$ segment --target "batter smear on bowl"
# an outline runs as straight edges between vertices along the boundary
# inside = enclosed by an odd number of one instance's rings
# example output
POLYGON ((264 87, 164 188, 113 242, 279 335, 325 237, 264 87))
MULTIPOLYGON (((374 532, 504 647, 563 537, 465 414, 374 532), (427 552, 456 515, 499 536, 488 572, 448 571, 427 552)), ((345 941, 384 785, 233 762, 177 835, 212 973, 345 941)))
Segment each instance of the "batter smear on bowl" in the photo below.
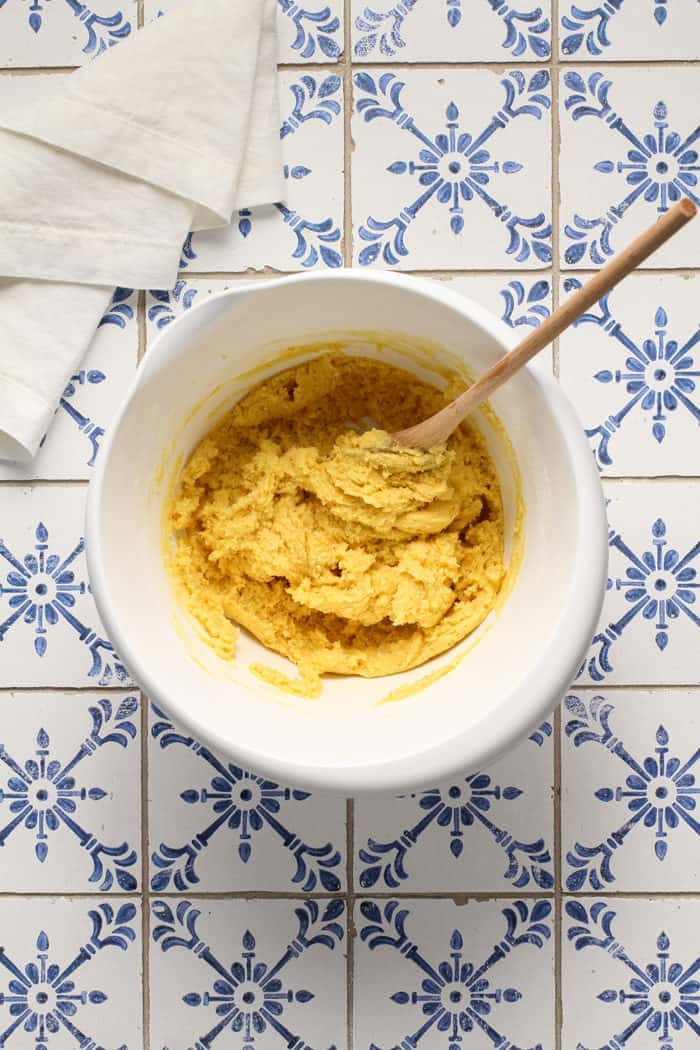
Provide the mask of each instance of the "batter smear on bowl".
POLYGON ((293 684, 271 669, 257 667, 260 677, 309 696, 320 691, 320 676, 327 673, 380 677, 412 668, 449 649, 480 625, 494 605, 505 576, 503 510, 498 478, 479 430, 464 423, 446 444, 428 452, 392 447, 387 432, 402 429, 438 410, 456 394, 455 386, 443 392, 388 362, 330 352, 271 377, 250 391, 201 441, 183 470, 169 509, 169 527, 175 540, 171 566, 188 609, 202 626, 212 647, 225 659, 234 656, 239 626, 298 665, 302 679, 293 684), (362 433, 347 426, 368 416, 383 428, 362 433))

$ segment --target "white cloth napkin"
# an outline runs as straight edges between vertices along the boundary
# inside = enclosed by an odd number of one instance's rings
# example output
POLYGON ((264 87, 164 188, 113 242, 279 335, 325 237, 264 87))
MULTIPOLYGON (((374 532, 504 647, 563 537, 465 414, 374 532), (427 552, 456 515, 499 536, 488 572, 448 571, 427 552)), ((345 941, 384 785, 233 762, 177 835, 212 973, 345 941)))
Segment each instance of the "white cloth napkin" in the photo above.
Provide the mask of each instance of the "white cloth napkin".
POLYGON ((38 91, 34 77, 2 78, 0 85, 0 458, 25 461, 34 457, 66 383, 84 354, 115 286, 167 289, 175 283, 182 245, 188 231, 229 224, 234 209, 284 200, 276 69, 275 0, 182 0, 181 4, 87 66, 66 77, 45 77, 38 91))

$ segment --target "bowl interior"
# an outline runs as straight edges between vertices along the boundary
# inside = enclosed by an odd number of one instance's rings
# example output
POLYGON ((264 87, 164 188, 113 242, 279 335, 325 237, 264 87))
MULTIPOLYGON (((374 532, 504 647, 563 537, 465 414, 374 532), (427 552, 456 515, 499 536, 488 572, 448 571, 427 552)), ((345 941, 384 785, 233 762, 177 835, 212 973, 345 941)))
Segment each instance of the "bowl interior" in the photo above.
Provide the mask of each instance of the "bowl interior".
POLYGON ((363 282, 360 278, 341 282, 281 281, 210 300, 167 330, 149 356, 109 442, 91 493, 88 546, 93 587, 107 630, 135 678, 176 719, 244 765, 292 783, 350 791, 398 789, 431 782, 439 774, 478 764, 502 750, 551 708, 546 681, 536 686, 559 629, 581 551, 581 499, 569 444, 548 388, 526 369, 494 396, 492 405, 515 450, 516 468, 500 427, 483 414, 474 419, 485 433, 499 472, 506 506, 508 555, 520 560, 506 599, 480 630, 447 654, 409 672, 382 679, 328 678, 318 701, 293 697, 259 681, 247 668, 255 661, 294 674, 292 666, 243 632, 235 662, 223 662, 204 644, 186 613, 178 607, 163 562, 162 510, 173 478, 203 432, 253 385, 291 362, 279 360, 279 348, 312 344, 330 336, 342 338, 350 353, 377 354, 369 333, 395 333, 389 360, 440 383, 440 369, 461 359, 474 374, 483 371, 512 341, 510 333, 476 307, 414 284, 363 282), (526 510, 520 552, 515 525, 519 495, 526 510), (398 689, 408 693, 418 683, 422 688, 399 701, 381 702, 398 689), (139 579, 138 599, 134 596, 133 579, 139 579))

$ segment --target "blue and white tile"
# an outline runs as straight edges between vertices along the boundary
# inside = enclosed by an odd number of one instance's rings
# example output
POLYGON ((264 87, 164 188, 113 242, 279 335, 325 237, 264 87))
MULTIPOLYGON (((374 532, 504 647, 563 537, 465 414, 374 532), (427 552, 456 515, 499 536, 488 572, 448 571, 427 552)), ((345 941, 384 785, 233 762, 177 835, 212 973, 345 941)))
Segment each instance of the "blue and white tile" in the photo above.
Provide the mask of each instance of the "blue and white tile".
POLYGON ((151 905, 150 988, 150 1039, 153 1047, 246 1047, 253 1045, 259 1050, 281 1050, 285 1047, 346 1047, 346 908, 342 900, 170 900, 154 900, 151 905))
POLYGON ((692 59, 700 58, 700 10, 696 0, 654 0, 642 5, 616 0, 597 5, 589 0, 564 0, 559 9, 560 26, 559 31, 560 52, 563 59, 600 62, 650 59, 654 61, 692 59))
MULTIPOLYGON (((337 62, 343 51, 344 17, 342 0, 307 0, 301 5, 292 0, 277 0, 278 62, 283 63, 298 63, 307 62, 320 63, 337 62)), ((145 0, 145 16, 147 20, 164 14, 189 0, 145 0)))
MULTIPOLYGON (((699 280, 668 274, 633 274, 581 318, 559 340, 559 376, 565 391, 577 408, 603 476, 630 476, 697 475, 700 461, 700 399, 697 386, 700 379, 700 328, 696 308, 699 280)), ((572 293, 582 284, 578 277, 569 276, 562 281, 562 295, 572 293)))
POLYGON ((102 441, 135 373, 138 353, 138 328, 136 316, 137 294, 127 289, 117 289, 113 301, 104 316, 86 356, 64 390, 53 422, 36 457, 26 467, 0 461, 0 480, 86 480, 90 478, 102 441))
POLYGON ((339 75, 327 70, 310 73, 280 72, 280 83, 282 120, 280 129, 287 193, 285 202, 240 210, 229 227, 192 234, 185 241, 180 269, 191 272, 240 271, 270 267, 284 272, 313 268, 336 268, 342 266, 342 237, 344 202, 343 84, 339 75))
POLYGON ((695 892, 700 876, 700 824, 697 818, 697 802, 700 795, 700 691, 671 690, 646 691, 625 689, 603 694, 583 689, 566 697, 562 709, 562 866, 564 887, 571 892, 695 892))
POLYGON ((696 899, 625 899, 585 898, 566 901, 563 922, 563 1014, 562 1047, 623 1047, 627 1050, 645 1050, 654 1046, 662 1050, 696 1050, 698 1043, 698 993, 700 902, 696 899))
POLYGON ((4 861, 0 867, 0 892, 82 893, 136 891, 140 881, 140 703, 134 693, 7 693, 0 693, 0 841, 4 861))
POLYGON ((76 66, 83 64, 129 36, 137 27, 137 0, 92 0, 89 5, 78 0, 3 0, 0 4, 0 68, 25 67, 30 68, 76 66))
POLYGON ((453 62, 542 62, 548 59, 551 49, 551 6, 549 0, 524 0, 515 7, 488 1, 477 6, 461 0, 412 0, 394 5, 388 0, 352 0, 352 58, 358 62, 418 62, 422 61, 453 62))
POLYGON ((554 1048, 553 907, 551 900, 523 900, 473 901, 460 905, 448 900, 368 900, 358 902, 355 920, 357 939, 355 944, 354 1017, 355 1046, 361 1047, 422 1047, 426 1050, 443 1050, 452 1046, 554 1048))
POLYGON ((54 485, 33 487, 6 486, 2 492, 2 514, 0 518, 0 687, 117 687, 129 684, 128 673, 106 636, 90 592, 85 556, 83 529, 86 490, 82 487, 54 485))
POLYGON ((0 899, 0 1044, 8 1050, 67 1050, 74 1047, 136 1048, 143 1045, 141 916, 139 901, 90 898, 15 897, 0 899))
POLYGON ((390 266, 402 269, 538 269, 551 263, 551 94, 548 71, 531 68, 500 73, 484 70, 436 70, 357 71, 353 74, 354 102, 352 129, 355 148, 352 157, 354 256, 360 266, 390 266))
POLYGON ((258 891, 283 892, 339 892, 345 887, 345 800, 313 795, 283 786, 236 766, 173 725, 168 716, 152 706, 150 716, 149 753, 149 827, 150 883, 152 892, 237 892, 258 891))
POLYGON ((152 290, 146 293, 146 343, 149 348, 159 334, 177 318, 205 299, 229 288, 234 284, 240 285, 251 279, 241 278, 233 282, 221 279, 194 278, 178 279, 173 288, 166 290, 152 290))
MULTIPOLYGON (((561 150, 560 154, 561 222, 561 266, 601 266, 684 195, 700 204, 698 189, 698 143, 700 139, 700 106, 694 69, 682 66, 666 67, 653 64, 645 68, 571 69, 562 73, 560 92, 561 150)), ((674 237, 642 265, 647 268, 695 266, 698 261, 697 232, 692 225, 674 237)))
MULTIPOLYGON (((478 303, 519 333, 520 338, 525 338, 529 329, 536 327, 551 314, 552 306, 552 283, 549 275, 519 275, 515 277, 475 274, 464 276, 440 278, 440 282, 478 303)), ((533 359, 530 366, 551 376, 553 372, 553 356, 551 351, 545 351, 533 359)))
POLYGON ((700 610, 698 604, 700 557, 700 486, 692 482, 608 482, 605 486, 609 527, 609 562, 607 588, 600 620, 590 650, 579 671, 579 683, 691 685, 700 681, 700 610))
POLYGON ((553 755, 551 722, 547 722, 506 757, 484 772, 455 778, 435 788, 396 798, 357 799, 354 806, 355 878, 357 891, 398 892, 486 892, 551 891, 554 885, 553 842, 553 755))

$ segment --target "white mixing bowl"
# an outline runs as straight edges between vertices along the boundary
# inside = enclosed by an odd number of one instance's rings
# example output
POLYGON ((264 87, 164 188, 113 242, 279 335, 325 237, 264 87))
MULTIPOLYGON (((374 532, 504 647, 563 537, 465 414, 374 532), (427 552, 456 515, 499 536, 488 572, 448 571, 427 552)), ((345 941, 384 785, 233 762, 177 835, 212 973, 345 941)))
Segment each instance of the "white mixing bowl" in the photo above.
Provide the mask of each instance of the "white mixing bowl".
MULTIPOLYGON (((92 591, 109 636, 133 676, 150 698, 201 740, 238 763, 283 783, 350 794, 400 791, 430 785, 456 773, 474 771, 493 760, 550 714, 576 673, 595 628, 603 597, 607 559, 607 535, 601 487, 582 429, 556 381, 538 370, 524 369, 491 400, 516 452, 525 516, 521 561, 507 598, 479 631, 451 652, 407 673, 378 679, 328 677, 319 700, 289 696, 258 680, 248 669, 256 661, 295 674, 295 669, 244 633, 234 663, 216 658, 177 602, 164 567, 162 512, 174 474, 213 421, 261 379, 286 365, 265 365, 282 347, 316 342, 331 333, 392 332, 441 345, 479 374, 515 343, 515 334, 479 306, 439 284, 394 274, 369 275, 352 270, 250 283, 207 299, 169 326, 147 354, 100 456, 88 499, 87 548, 92 591), (451 669, 405 699, 382 703, 389 693, 450 665, 451 669)), ((501 434, 477 413, 498 468, 505 500, 509 551, 512 547, 518 488, 501 434)), ((425 376, 413 359, 397 354, 389 358, 425 376)))

